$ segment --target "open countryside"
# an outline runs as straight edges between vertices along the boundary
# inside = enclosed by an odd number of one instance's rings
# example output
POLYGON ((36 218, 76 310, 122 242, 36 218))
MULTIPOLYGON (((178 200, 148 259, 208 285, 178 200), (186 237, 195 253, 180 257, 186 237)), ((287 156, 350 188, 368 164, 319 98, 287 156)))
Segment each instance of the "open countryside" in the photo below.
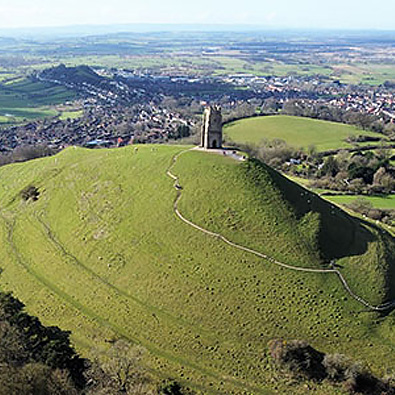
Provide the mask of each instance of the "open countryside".
POLYGON ((18 2, 10 3, 0 33, 0 395, 267 395, 271 394, 364 395, 395 395, 395 43, 391 17, 395 10, 390 0, 379 8, 360 0, 357 8, 336 0, 323 13, 304 0, 267 4, 253 0, 235 6, 219 0, 198 14, 191 4, 167 0, 134 5, 125 1, 80 0, 77 7, 62 8, 49 0, 40 0, 22 10, 18 2), (258 25, 232 25, 233 17, 258 21, 258 25), (307 26, 291 30, 298 16, 307 26), (201 18, 203 25, 187 23, 189 17, 201 18), (288 28, 266 28, 281 21, 288 28), (122 13, 122 24, 108 25, 114 20, 122 13), (107 25, 96 19, 101 12, 107 25), (133 17, 138 24, 123 24, 133 17), (335 31, 331 18, 342 28, 335 31), (152 24, 156 19, 172 24, 152 24))

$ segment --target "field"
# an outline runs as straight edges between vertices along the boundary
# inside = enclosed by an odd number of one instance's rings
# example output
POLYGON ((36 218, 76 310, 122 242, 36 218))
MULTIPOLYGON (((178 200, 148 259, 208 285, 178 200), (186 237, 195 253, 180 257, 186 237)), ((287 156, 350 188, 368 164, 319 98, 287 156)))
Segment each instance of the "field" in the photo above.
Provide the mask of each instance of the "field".
POLYGON ((362 198, 372 203, 373 207, 381 209, 395 209, 395 195, 390 195, 385 197, 375 196, 366 196, 362 195, 358 196, 358 195, 353 196, 339 195, 334 196, 325 196, 325 198, 335 203, 342 204, 349 204, 358 198, 362 198))
MULTIPOLYGON (((146 363, 158 376, 170 376, 203 393, 241 393, 267 394, 271 392, 305 394, 304 384, 288 383, 278 376, 268 357, 267 341, 275 337, 304 339, 323 351, 344 353, 369 365, 378 375, 394 371, 394 312, 386 316, 368 312, 348 295, 335 275, 291 271, 232 247, 185 224, 174 214, 173 205, 176 192, 166 172, 174 155, 184 150, 182 146, 154 146, 144 145, 135 150, 129 147, 111 150, 66 149, 56 156, 0 168, 0 234, 1 290, 12 290, 27 306, 27 310, 49 324, 70 330, 77 348, 87 356, 92 346, 103 346, 120 337, 142 345, 149 351, 146 363), (20 191, 28 185, 35 185, 41 191, 38 201, 22 201, 20 191)), ((344 275, 355 292, 375 304, 395 298, 394 275, 394 240, 371 225, 363 223, 257 162, 240 163, 218 155, 192 151, 180 155, 172 171, 179 176, 183 190, 179 208, 188 219, 235 242, 256 249, 291 265, 321 268, 326 260, 337 258, 344 275)), ((337 390, 312 382, 311 386, 320 394, 334 394, 337 390)))
POLYGON ((338 65, 333 65, 333 69, 334 75, 338 76, 342 82, 350 84, 356 84, 360 83, 372 85, 377 85, 382 84, 386 81, 395 81, 395 69, 394 65, 388 64, 363 64, 357 63, 352 65, 348 64, 338 65))
POLYGON ((29 79, 21 78, 6 83, 0 84, 0 123, 19 123, 31 119, 55 116, 58 113, 50 106, 62 103, 68 100, 72 100, 76 97, 74 93, 62 87, 56 86, 50 84, 33 81, 29 79))
POLYGON ((225 135, 237 143, 250 143, 257 144, 263 139, 282 139, 292 146, 305 149, 312 145, 316 147, 317 151, 321 151, 340 148, 349 148, 353 146, 345 141, 348 136, 355 135, 382 136, 375 133, 358 129, 354 126, 331 122, 298 117, 286 116, 265 116, 245 119, 227 124, 224 129, 225 135))
POLYGON ((63 120, 70 119, 75 119, 79 118, 83 116, 83 110, 75 110, 71 111, 65 111, 61 112, 59 119, 63 120))

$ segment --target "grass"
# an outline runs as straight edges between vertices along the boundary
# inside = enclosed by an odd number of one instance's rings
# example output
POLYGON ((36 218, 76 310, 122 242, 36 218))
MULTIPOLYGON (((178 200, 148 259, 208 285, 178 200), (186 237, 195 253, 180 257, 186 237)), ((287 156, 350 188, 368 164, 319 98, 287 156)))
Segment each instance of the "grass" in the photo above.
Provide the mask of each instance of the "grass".
POLYGON ((344 140, 351 135, 358 135, 379 136, 375 133, 361 130, 353 126, 337 123, 306 118, 287 116, 265 116, 245 119, 231 123, 225 126, 224 133, 234 141, 238 143, 251 143, 256 144, 265 138, 271 140, 276 138, 285 140, 290 145, 299 148, 307 148, 311 145, 314 145, 318 151, 322 151, 332 149, 352 147, 353 146, 344 140))
POLYGON ((10 124, 19 123, 31 119, 43 118, 48 117, 52 117, 57 114, 56 110, 47 107, 27 108, 6 108, 2 107, 0 110, 0 123, 12 123, 10 124))
POLYGON ((355 63, 349 64, 332 65, 334 74, 344 83, 355 84, 361 83, 371 85, 377 85, 382 84, 387 81, 391 82, 395 81, 395 68, 393 64, 380 64, 374 63, 368 64, 355 63))
POLYGON ((332 202, 340 204, 348 204, 358 198, 362 198, 367 200, 371 202, 374 208, 385 209, 395 209, 395 195, 378 196, 356 195, 347 195, 339 193, 338 195, 334 194, 335 192, 327 189, 313 188, 310 187, 310 180, 305 178, 294 176, 286 175, 286 177, 295 182, 303 186, 316 193, 320 194, 324 193, 323 198, 332 202))
POLYGON ((59 118, 60 120, 75 119, 79 118, 83 116, 84 112, 83 110, 76 110, 72 111, 63 111, 60 116, 59 118))
MULTIPOLYGON (((257 61, 240 57, 240 53, 236 56, 227 55, 226 53, 214 56, 209 54, 201 55, 187 55, 168 52, 164 55, 160 54, 131 54, 127 56, 123 55, 97 55, 65 57, 56 59, 57 61, 71 66, 83 64, 100 67, 135 68, 160 70, 164 71, 173 68, 198 74, 206 73, 218 75, 223 75, 239 73, 246 73, 259 76, 274 75, 278 76, 299 75, 321 75, 333 80, 339 80, 343 83, 378 85, 386 81, 395 81, 395 67, 391 64, 381 64, 369 63, 363 64, 357 63, 329 64, 324 66, 312 63, 301 64, 297 63, 288 64, 281 61, 257 61)), ((50 67, 47 62, 42 67, 50 67)), ((181 53, 184 48, 180 47, 181 53)))
POLYGON ((55 116, 58 112, 48 106, 63 103, 68 100, 72 100, 76 97, 74 93, 60 86, 55 86, 51 84, 34 81, 26 78, 22 78, 6 84, 0 84, 0 123, 19 123, 31 119, 41 118, 55 116))
MULTIPOLYGON (((341 352, 369 364, 375 372, 382 374, 394 366, 394 313, 382 318, 367 312, 347 295, 335 276, 291 272, 233 248, 186 225, 175 216, 173 209, 175 190, 165 172, 173 156, 186 147, 140 145, 136 155, 131 147, 109 150, 66 149, 56 156, 0 168, 0 260, 3 271, 0 280, 2 290, 12 290, 26 305, 29 312, 38 316, 47 324, 57 325, 72 331, 76 346, 87 355, 89 348, 122 337, 149 349, 148 363, 153 370, 170 376, 205 393, 306 393, 303 384, 288 383, 277 377, 267 354, 266 342, 275 337, 305 339, 326 352, 341 352), (40 195, 38 202, 23 202, 18 193, 29 184, 39 187, 40 195)), ((179 177, 184 192, 179 207, 187 218, 234 241, 251 247, 294 265, 322 267, 322 257, 337 256, 346 276, 354 290, 376 304, 394 293, 393 283, 386 284, 393 272, 394 241, 370 224, 364 224, 257 162, 240 163, 219 155, 196 152, 188 152, 180 156, 173 170, 179 177)), ((312 387, 320 394, 333 394, 333 389, 312 382, 312 387)))
POLYGON ((391 195, 380 197, 382 196, 372 196, 358 195, 354 196, 342 195, 337 195, 333 196, 325 196, 326 199, 334 202, 340 204, 348 204, 352 202, 358 198, 363 198, 367 200, 372 203, 373 207, 381 209, 395 209, 395 195, 391 195))

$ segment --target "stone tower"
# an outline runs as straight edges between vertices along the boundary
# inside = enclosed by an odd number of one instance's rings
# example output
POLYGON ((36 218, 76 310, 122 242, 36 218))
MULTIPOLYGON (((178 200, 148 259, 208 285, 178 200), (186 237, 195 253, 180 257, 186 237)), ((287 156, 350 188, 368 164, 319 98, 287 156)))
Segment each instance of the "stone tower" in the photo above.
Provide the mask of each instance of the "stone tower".
POLYGON ((205 108, 203 118, 203 122, 201 136, 201 147, 206 149, 215 148, 222 148, 222 122, 221 107, 217 105, 213 105, 205 108))

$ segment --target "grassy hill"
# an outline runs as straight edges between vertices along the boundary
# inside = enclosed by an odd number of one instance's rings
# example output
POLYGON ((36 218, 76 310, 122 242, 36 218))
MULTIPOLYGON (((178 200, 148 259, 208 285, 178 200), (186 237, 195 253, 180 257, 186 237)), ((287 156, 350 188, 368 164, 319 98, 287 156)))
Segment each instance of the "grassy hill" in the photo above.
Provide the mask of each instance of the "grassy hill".
POLYGON ((96 85, 107 79, 98 75, 91 67, 83 65, 78 66, 74 67, 67 67, 63 64, 58 65, 60 66, 53 67, 45 70, 40 74, 47 79, 51 80, 64 81, 69 83, 80 84, 89 83, 87 84, 96 85))
MULTIPOLYGON (((78 349, 86 354, 92 346, 103 346, 120 337, 141 344, 149 351, 147 365, 158 375, 164 374, 205 393, 291 393, 306 393, 304 385, 282 381, 268 358, 267 341, 275 337, 304 339, 325 352, 340 352, 369 364, 376 374, 384 374, 395 366, 394 313, 384 315, 368 312, 348 295, 334 274, 296 272, 279 267, 268 261, 234 248, 187 225, 178 219, 173 210, 176 192, 166 172, 173 156, 186 148, 178 146, 139 146, 137 154, 129 147, 112 150, 88 150, 70 147, 56 156, 0 168, 0 244, 1 290, 12 290, 27 306, 28 312, 39 316, 45 324, 55 324, 70 331, 78 349), (23 201, 19 192, 30 185, 37 187, 40 193, 38 200, 23 201)), ((241 163, 219 155, 190 151, 179 157, 171 172, 179 176, 183 188, 179 209, 188 219, 237 243, 256 249, 291 265, 315 268, 327 267, 327 261, 335 256, 352 289, 375 305, 395 297, 395 241, 380 229, 351 217, 339 209, 286 179, 261 163, 253 161, 241 163)), ((334 389, 326 385, 310 384, 321 394, 334 394, 334 389)))
POLYGON ((76 98, 76 94, 65 88, 53 84, 35 81, 27 78, 21 78, 20 80, 4 83, 0 83, 0 123, 15 123, 22 122, 27 119, 41 118, 54 116, 58 113, 49 107, 51 105, 62 103, 68 100, 72 100, 76 98))
POLYGON ((285 140, 290 145, 298 148, 301 147, 306 148, 311 145, 315 145, 318 151, 322 151, 332 149, 352 147, 344 140, 351 135, 364 135, 376 137, 382 137, 376 133, 364 131, 353 126, 338 123, 291 116, 265 116, 245 119, 228 124, 224 129, 224 133, 234 141, 238 143, 258 143, 265 138, 271 140, 277 138, 285 140))

